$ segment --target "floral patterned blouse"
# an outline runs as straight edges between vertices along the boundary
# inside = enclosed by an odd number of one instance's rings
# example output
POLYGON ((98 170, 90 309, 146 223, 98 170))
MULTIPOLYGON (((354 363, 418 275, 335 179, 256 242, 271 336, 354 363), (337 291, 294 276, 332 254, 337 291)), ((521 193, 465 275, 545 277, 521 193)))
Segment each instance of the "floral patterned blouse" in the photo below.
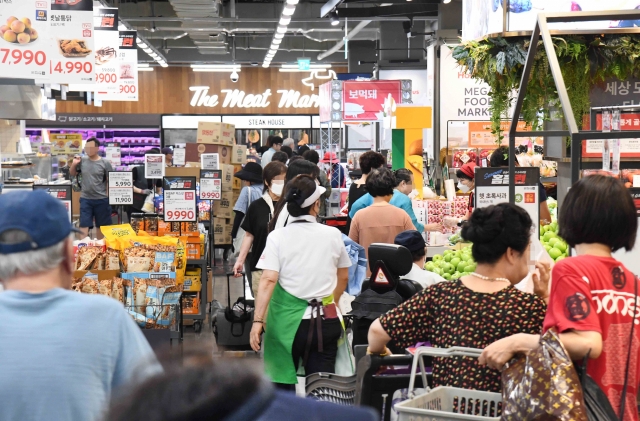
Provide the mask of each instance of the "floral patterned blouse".
MULTIPOLYGON (((457 346, 481 349, 502 338, 518 333, 540 334, 546 310, 546 304, 536 296, 518 290, 511 286, 495 293, 483 293, 475 292, 468 288, 458 279, 448 282, 438 283, 424 290, 380 318, 382 326, 399 347, 410 347, 419 342, 429 341, 433 347, 444 348, 457 346)), ((433 377, 433 386, 450 386, 468 389, 501 392, 500 372, 481 366, 475 358, 464 357, 434 358, 433 377)))

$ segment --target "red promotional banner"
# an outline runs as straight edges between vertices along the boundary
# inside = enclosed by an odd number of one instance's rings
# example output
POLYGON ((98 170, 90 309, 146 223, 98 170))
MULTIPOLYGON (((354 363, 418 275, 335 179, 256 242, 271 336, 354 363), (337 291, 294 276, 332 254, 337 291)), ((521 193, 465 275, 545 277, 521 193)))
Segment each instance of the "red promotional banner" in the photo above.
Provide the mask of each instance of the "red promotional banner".
POLYGON ((401 101, 401 81, 384 81, 345 81, 343 84, 343 120, 362 121, 382 120, 384 111, 384 102, 390 95, 398 105, 401 101))
MULTIPOLYGON (((620 139, 620 150, 622 158, 640 157, 640 139, 620 139)), ((603 140, 589 140, 582 142, 582 151, 583 157, 591 157, 598 158, 602 157, 602 149, 604 142, 603 140)), ((620 122, 620 126, 621 130, 640 130, 640 113, 621 113, 620 122)), ((602 114, 598 114, 596 117, 596 130, 602 130, 602 114)))

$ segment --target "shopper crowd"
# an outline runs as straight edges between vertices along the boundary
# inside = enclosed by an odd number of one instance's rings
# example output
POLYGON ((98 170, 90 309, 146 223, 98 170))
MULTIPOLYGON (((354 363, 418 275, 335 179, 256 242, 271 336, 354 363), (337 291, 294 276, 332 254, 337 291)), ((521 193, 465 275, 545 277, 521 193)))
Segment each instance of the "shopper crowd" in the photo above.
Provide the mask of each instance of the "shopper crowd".
MULTIPOLYGON (((530 261, 536 225, 524 208, 506 203, 477 209, 471 194, 467 215, 461 220, 445 220, 446 225, 461 225, 461 236, 472 244, 472 254, 477 266, 474 272, 450 281, 423 269, 428 254, 424 233, 443 229, 439 224, 421 224, 412 210, 413 174, 408 169, 388 170, 384 156, 375 152, 362 153, 359 163, 363 176, 351 184, 348 195, 348 236, 320 222, 327 214, 326 204, 332 188, 346 188, 346 173, 333 151, 320 156, 305 146, 296 149, 295 140, 272 136, 259 164, 250 161, 236 175, 244 184, 236 204, 232 235, 237 258, 232 270, 236 278, 246 274, 256 303, 249 341, 253 351, 264 351, 264 378, 258 366, 236 361, 214 362, 205 354, 185 356, 185 365, 160 364, 135 322, 117 302, 107 297, 70 292, 71 278, 74 268, 73 229, 63 204, 43 191, 10 193, 0 196, 0 299, 0 419, 104 420, 108 421, 294 419, 325 420, 375 420, 369 410, 346 408, 300 399, 284 391, 295 390, 299 373, 338 372, 352 356, 339 303, 350 287, 364 284, 352 269, 355 245, 368 256, 370 246, 378 242, 407 248, 412 260, 411 270, 402 276, 425 288, 373 322, 368 333, 368 354, 389 356, 389 342, 402 349, 426 342, 437 348, 462 347, 482 349, 480 358, 465 357, 434 359, 432 385, 501 392, 501 370, 513 357, 537 347, 542 333, 554 328, 571 359, 577 362, 588 356, 587 372, 606 395, 614 410, 628 421, 637 421, 636 402, 640 370, 637 324, 637 278, 611 255, 619 249, 633 250, 639 224, 634 203, 621 181, 600 174, 581 179, 568 191, 559 219, 560 234, 576 254, 553 265, 530 261), (514 287, 529 275, 534 283, 533 295, 514 287), (630 354, 623 353, 631 336, 634 345, 630 354), (48 212, 36 212, 33 202, 48 212)), ((106 177, 111 166, 97 155, 98 140, 89 139, 85 158, 75 160, 69 171, 82 186, 80 229, 107 224, 106 177)), ((134 169, 134 209, 141 208, 145 196, 158 186, 134 169)), ((473 191, 475 166, 467 163, 457 171, 460 191, 473 191)), ((498 165, 509 165, 506 152, 498 165)))

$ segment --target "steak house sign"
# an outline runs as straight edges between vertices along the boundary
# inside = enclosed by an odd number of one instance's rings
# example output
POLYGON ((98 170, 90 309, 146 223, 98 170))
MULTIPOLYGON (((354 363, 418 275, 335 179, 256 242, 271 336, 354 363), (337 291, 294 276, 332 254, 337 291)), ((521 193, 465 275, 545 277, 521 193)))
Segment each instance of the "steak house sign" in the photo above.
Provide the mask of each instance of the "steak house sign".
MULTIPOLYGON (((236 89, 225 89, 221 90, 221 95, 209 94, 209 86, 193 86, 188 89, 193 93, 190 104, 193 107, 215 107, 220 105, 224 108, 266 108, 271 104, 272 96, 272 92, 269 88, 261 94, 246 94, 244 91, 236 89)), ((317 108, 319 104, 319 96, 314 94, 310 95, 301 95, 300 91, 292 90, 277 90, 278 97, 278 108, 317 108)))

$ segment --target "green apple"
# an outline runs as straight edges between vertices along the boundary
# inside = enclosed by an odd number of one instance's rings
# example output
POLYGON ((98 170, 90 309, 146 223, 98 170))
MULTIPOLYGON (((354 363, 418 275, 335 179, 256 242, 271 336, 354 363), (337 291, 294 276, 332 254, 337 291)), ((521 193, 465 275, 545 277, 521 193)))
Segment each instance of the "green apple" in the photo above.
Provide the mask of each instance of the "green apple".
POLYGON ((425 267, 426 270, 431 271, 435 268, 435 266, 433 262, 426 262, 425 267))
POLYGON ((474 263, 473 265, 469 265, 465 266, 463 272, 466 272, 471 273, 475 271, 476 267, 476 266, 474 263))
POLYGON ((560 241, 557 237, 552 237, 554 238, 550 238, 546 243, 552 247, 554 247, 557 242, 560 241))
POLYGON ((464 272, 460 275, 463 276, 467 276, 471 273, 467 272, 464 272))
POLYGON ((564 253, 567 252, 568 247, 566 243, 564 241, 560 240, 559 240, 555 242, 554 247, 564 253))
POLYGON ((432 259, 433 262, 441 261, 443 258, 443 256, 441 255, 434 255, 432 259))
POLYGON ((455 272, 455 268, 449 263, 445 263, 442 268, 443 272, 445 273, 452 274, 455 272))
POLYGON ((549 250, 549 256, 554 260, 561 256, 564 253, 558 249, 554 247, 549 250))
POLYGON ((461 273, 458 271, 457 271, 450 277, 453 279, 457 279, 461 277, 461 273))
POLYGON ((465 271, 467 266, 468 266, 467 262, 460 262, 456 267, 456 268, 458 272, 463 272, 465 271))
POLYGON ((459 257, 453 257, 450 262, 453 266, 457 267, 461 260, 459 257))
POLYGON ((449 280, 451 280, 451 274, 447 273, 445 273, 441 275, 444 279, 449 280))
POLYGON ((562 255, 557 258, 555 260, 556 263, 566 258, 566 256, 562 255))
POLYGON ((543 238, 545 242, 547 242, 552 238, 558 237, 557 236, 554 232, 550 231, 546 231, 548 232, 545 232, 543 238))
POLYGON ((445 250, 443 253, 444 256, 448 255, 453 254, 453 250, 445 250))
POLYGON ((543 246, 548 253, 549 251, 552 247, 551 246, 547 244, 543 244, 543 246))

